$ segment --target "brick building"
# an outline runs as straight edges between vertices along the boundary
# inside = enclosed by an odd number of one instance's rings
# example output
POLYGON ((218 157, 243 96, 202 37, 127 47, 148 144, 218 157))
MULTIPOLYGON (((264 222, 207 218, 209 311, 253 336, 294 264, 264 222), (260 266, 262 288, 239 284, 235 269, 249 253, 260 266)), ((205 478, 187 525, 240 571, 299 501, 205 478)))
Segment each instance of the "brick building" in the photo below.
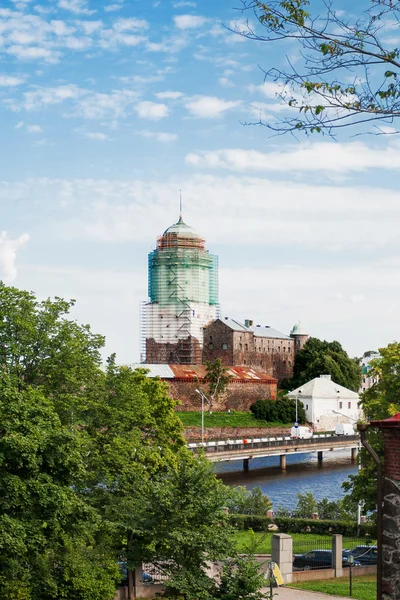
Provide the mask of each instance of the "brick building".
POLYGON ((296 324, 289 335, 280 332, 268 326, 254 325, 252 320, 246 320, 244 324, 228 317, 221 319, 217 319, 204 327, 203 352, 203 362, 210 361, 220 358, 225 365, 251 367, 265 372, 277 379, 286 379, 292 376, 295 353, 302 348, 309 337, 305 330, 300 323, 296 324))
MULTIPOLYGON (((277 380, 266 373, 249 367, 230 367, 227 372, 231 379, 225 392, 219 395, 213 404, 213 410, 217 411, 234 410, 247 411, 252 403, 259 399, 266 399, 275 400, 277 393, 277 380)), ((143 368, 148 370, 148 377, 159 377, 168 384, 170 396, 181 403, 176 407, 176 411, 191 411, 201 409, 201 399, 195 389, 200 387, 207 394, 208 384, 203 381, 206 374, 206 369, 204 365, 154 364, 134 364, 132 368, 143 368)))

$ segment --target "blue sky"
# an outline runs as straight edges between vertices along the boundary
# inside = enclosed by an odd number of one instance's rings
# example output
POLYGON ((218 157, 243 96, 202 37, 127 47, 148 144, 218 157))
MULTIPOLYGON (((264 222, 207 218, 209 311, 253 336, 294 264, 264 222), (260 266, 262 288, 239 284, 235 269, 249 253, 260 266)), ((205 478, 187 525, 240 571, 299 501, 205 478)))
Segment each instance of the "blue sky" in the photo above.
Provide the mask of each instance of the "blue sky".
POLYGON ((295 61, 296 47, 268 46, 245 40, 224 27, 243 27, 239 0, 161 1, 48 0, 2 1, 0 12, 0 275, 7 283, 34 290, 41 297, 56 295, 77 298, 74 317, 107 336, 107 352, 116 351, 121 362, 136 362, 139 356, 139 302, 147 296, 147 255, 161 232, 177 219, 180 188, 183 196, 185 221, 206 237, 209 249, 220 257, 220 296, 223 314, 273 326, 287 333, 297 320, 302 320, 313 336, 340 341, 355 356, 399 338, 400 268, 398 169, 400 165, 400 147, 395 136, 350 137, 345 131, 338 141, 320 138, 271 137, 265 128, 243 126, 244 122, 282 115, 275 84, 263 85, 262 69, 284 64, 287 56, 295 61))

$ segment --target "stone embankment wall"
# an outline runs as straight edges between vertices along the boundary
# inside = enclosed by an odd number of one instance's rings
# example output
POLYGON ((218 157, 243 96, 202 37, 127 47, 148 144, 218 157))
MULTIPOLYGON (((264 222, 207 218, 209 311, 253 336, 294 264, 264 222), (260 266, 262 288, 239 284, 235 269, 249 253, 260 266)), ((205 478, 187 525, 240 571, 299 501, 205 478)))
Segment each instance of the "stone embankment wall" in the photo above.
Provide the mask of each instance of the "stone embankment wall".
MULTIPOLYGON (((206 428, 204 431, 204 437, 205 441, 230 439, 271 437, 287 435, 290 435, 290 429, 284 427, 280 428, 233 428, 225 427, 223 428, 206 428)), ((189 441, 197 441, 201 440, 201 427, 187 427, 185 430, 185 438, 189 441)))

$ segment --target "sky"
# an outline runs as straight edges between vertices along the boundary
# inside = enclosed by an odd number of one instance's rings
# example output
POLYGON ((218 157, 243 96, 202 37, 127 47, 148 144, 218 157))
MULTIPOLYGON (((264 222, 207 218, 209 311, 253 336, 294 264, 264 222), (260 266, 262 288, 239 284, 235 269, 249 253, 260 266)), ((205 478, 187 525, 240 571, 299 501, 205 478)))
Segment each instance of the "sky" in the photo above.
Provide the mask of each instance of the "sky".
POLYGON ((254 16, 240 13, 240 0, 2 0, 0 12, 0 276, 7 284, 34 291, 40 299, 55 296, 77 299, 72 317, 107 337, 105 354, 116 352, 119 362, 132 363, 139 360, 139 305, 147 296, 147 255, 155 246, 157 237, 179 217, 179 194, 182 189, 184 220, 206 238, 209 250, 219 256, 221 315, 274 327, 287 334, 299 319, 311 335, 328 340, 337 339, 353 357, 399 339, 400 272, 400 195, 398 183, 400 145, 395 136, 354 136, 344 131, 340 138, 272 136, 266 128, 245 124, 281 115, 282 107, 275 83, 264 83, 264 70, 296 59, 296 47, 269 45, 247 40, 232 31, 243 26, 246 17, 255 28, 254 16))

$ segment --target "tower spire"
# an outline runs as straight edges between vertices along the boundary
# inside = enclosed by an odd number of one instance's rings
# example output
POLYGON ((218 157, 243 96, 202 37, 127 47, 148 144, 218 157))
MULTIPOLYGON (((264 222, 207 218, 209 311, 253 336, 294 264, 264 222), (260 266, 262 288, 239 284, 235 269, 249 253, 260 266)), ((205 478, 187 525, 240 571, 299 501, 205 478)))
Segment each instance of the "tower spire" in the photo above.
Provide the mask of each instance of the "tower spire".
POLYGON ((182 217, 182 192, 180 188, 180 209, 179 218, 179 222, 182 222, 183 218, 182 217))

